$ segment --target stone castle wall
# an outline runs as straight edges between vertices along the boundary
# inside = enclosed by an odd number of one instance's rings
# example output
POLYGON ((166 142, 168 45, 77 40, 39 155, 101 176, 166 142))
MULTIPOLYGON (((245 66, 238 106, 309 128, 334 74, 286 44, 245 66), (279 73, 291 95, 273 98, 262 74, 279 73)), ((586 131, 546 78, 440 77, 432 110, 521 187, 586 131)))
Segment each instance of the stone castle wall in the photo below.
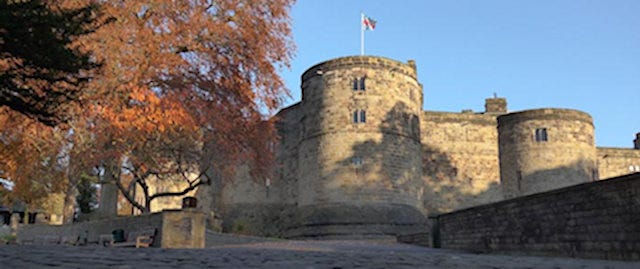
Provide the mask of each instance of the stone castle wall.
POLYGON ((598 168, 600 179, 604 179, 623 175, 631 173, 640 172, 640 149, 614 148, 598 147, 597 152, 598 168))
POLYGON ((409 234, 420 227, 426 216, 498 201, 511 197, 557 188, 599 178, 597 170, 601 169, 600 178, 621 174, 639 158, 634 150, 595 149, 592 119, 588 114, 574 110, 542 109, 507 114, 506 98, 487 98, 484 113, 458 113, 422 111, 422 86, 418 81, 414 62, 403 63, 381 57, 357 56, 330 60, 311 67, 302 76, 302 101, 278 112, 277 128, 280 140, 277 150, 276 177, 272 180, 252 181, 248 173, 240 168, 237 179, 215 185, 203 198, 223 220, 223 230, 231 232, 297 238, 303 237, 332 238, 355 234, 364 236, 409 234), (548 142, 535 142, 536 128, 546 128, 548 142), (353 111, 366 111, 366 123, 355 123, 353 111), (354 80, 365 80, 365 90, 353 89, 354 80))
POLYGON ((303 75, 302 126, 302 138, 299 149, 300 163, 299 179, 301 188, 298 201, 301 206, 311 204, 331 202, 353 202, 379 200, 382 202, 406 204, 420 208, 419 197, 412 185, 417 183, 416 176, 420 161, 418 157, 420 152, 418 119, 421 108, 420 98, 421 88, 416 79, 414 70, 408 66, 391 60, 371 57, 350 57, 333 60, 313 67, 303 75), (354 111, 366 111, 366 123, 353 123, 353 115, 354 111), (365 77, 366 90, 352 90, 353 80, 365 77), (361 158, 362 165, 353 164, 353 158, 361 158), (317 70, 321 70, 322 74, 316 74, 317 70))
POLYGON ((422 114, 421 135, 423 154, 423 178, 425 185, 424 206, 430 214, 449 212, 453 210, 501 200, 502 194, 499 184, 500 178, 498 159, 498 139, 496 115, 484 114, 436 112, 428 111, 422 114))
POLYGON ((574 110, 562 109, 536 109, 503 115, 498 118, 499 149, 501 180, 506 198, 520 196, 545 191, 598 179, 597 172, 593 125, 591 117, 586 113, 574 110))
POLYGON ((298 150, 298 194, 299 218, 293 223, 289 233, 289 237, 314 236, 333 236, 352 233, 367 234, 383 234, 394 233, 397 218, 378 219, 371 223, 384 228, 378 229, 373 225, 355 227, 351 225, 373 220, 373 216, 360 216, 364 211, 368 214, 405 214, 410 221, 421 215, 423 190, 420 175, 420 152, 419 115, 421 111, 422 87, 417 81, 414 66, 379 57, 345 57, 324 62, 309 69, 302 77, 302 91, 300 132, 301 138, 298 150), (333 214, 341 210, 342 214, 333 214))

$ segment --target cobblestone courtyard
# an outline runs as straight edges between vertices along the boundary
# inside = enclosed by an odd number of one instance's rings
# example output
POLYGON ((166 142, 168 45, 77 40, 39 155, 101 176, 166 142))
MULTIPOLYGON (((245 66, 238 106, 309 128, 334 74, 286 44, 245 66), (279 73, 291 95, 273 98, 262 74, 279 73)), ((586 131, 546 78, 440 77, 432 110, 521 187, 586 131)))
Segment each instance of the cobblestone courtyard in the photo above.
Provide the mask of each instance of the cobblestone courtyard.
POLYGON ((159 268, 381 268, 567 268, 640 268, 640 263, 562 258, 489 255, 482 255, 399 244, 344 241, 277 241, 249 244, 220 246, 204 249, 167 249, 153 248, 145 249, 123 248, 107 248, 95 246, 74 247, 66 246, 0 245, 0 268, 159 268))

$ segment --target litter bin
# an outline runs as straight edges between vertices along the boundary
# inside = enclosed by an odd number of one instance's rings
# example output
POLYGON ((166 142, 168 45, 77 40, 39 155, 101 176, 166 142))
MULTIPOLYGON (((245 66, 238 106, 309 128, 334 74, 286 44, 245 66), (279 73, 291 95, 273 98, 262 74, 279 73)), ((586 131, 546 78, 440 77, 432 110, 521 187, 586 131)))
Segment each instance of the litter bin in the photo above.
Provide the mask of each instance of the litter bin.
POLYGON ((182 207, 183 209, 190 208, 196 208, 197 206, 197 199, 194 197, 184 197, 182 201, 182 207))
POLYGON ((125 242, 124 230, 122 229, 117 229, 112 231, 112 234, 114 242, 118 243, 119 242, 125 242))

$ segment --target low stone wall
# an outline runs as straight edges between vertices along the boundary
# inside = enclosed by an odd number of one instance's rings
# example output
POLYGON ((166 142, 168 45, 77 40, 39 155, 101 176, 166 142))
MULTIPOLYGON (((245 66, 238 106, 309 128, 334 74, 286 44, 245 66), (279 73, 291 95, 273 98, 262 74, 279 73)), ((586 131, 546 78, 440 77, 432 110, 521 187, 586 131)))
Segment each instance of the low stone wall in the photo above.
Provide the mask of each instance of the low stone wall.
POLYGON ((204 248, 205 244, 205 218, 204 213, 193 210, 166 210, 161 212, 145 215, 80 222, 66 225, 55 225, 39 224, 19 225, 17 233, 17 239, 18 243, 22 243, 35 240, 44 237, 82 237, 86 236, 88 242, 98 243, 100 235, 107 234, 111 234, 113 230, 122 229, 126 232, 139 231, 157 228, 157 235, 152 246, 166 248, 204 248))
POLYGON ((437 219, 439 230, 440 241, 434 243, 444 248, 481 252, 590 258, 633 260, 640 260, 640 194, 640 173, 605 180, 587 183, 543 193, 536 194, 440 215, 437 219))

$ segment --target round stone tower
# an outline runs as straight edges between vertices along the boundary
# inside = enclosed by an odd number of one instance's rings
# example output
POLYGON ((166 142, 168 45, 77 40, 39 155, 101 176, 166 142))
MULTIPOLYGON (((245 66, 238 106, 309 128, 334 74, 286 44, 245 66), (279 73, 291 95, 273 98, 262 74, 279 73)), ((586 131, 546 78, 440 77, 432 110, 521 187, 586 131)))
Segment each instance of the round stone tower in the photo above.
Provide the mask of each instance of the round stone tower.
POLYGON ((354 56, 330 60, 313 66, 302 75, 302 116, 300 130, 301 141, 298 148, 298 206, 286 234, 290 238, 310 237, 319 238, 362 238, 391 236, 423 228, 424 218, 422 214, 421 153, 419 119, 422 103, 422 87, 417 80, 415 64, 412 60, 407 64, 385 58, 368 56, 354 56))
POLYGON ((534 109, 498 116, 499 156, 501 181, 505 197, 507 198, 545 191, 576 184, 597 180, 598 176, 597 172, 596 151, 594 140, 594 128, 591 116, 581 111, 565 109, 534 109))

